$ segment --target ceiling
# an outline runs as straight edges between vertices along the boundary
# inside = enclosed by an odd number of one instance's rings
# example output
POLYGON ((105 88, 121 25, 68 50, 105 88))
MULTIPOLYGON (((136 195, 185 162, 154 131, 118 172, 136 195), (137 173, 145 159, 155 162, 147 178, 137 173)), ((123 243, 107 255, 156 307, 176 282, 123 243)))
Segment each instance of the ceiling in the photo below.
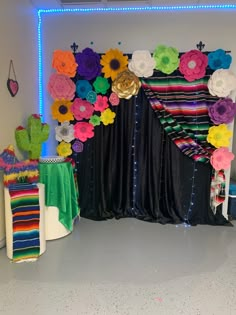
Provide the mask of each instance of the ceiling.
POLYGON ((214 5, 231 4, 236 5, 236 0, 224 0, 226 1, 218 0, 127 0, 129 1, 123 0, 31 0, 33 6, 39 9, 59 9, 70 8, 105 7, 113 7, 115 6, 124 7, 157 6, 170 6, 187 5, 185 6, 194 5, 214 5))

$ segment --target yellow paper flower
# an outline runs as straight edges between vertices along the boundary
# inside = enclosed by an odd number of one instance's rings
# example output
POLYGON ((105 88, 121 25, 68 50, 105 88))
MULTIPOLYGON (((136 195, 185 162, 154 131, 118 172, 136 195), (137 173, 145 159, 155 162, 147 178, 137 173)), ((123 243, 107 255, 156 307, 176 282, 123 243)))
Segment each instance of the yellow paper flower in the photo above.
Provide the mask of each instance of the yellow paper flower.
POLYGON ((104 125, 112 124, 114 123, 114 119, 116 115, 116 113, 112 112, 109 108, 107 109, 101 113, 100 119, 104 125))
POLYGON ((119 98, 130 99, 133 95, 137 95, 140 87, 141 87, 141 83, 139 79, 135 74, 128 70, 125 70, 119 74, 112 84, 112 91, 116 93, 117 94, 119 98))
POLYGON ((226 124, 221 124, 219 125, 210 127, 208 132, 207 141, 217 148, 224 147, 228 147, 230 143, 230 139, 232 136, 232 131, 231 131, 228 129, 226 124))
POLYGON ((100 62, 103 67, 102 69, 102 73, 104 73, 104 77, 107 78, 111 77, 112 81, 116 78, 118 74, 126 69, 127 69, 128 61, 128 57, 123 55, 123 53, 118 49, 111 49, 104 54, 106 55, 102 55, 101 60, 100 62))
POLYGON ((61 99, 63 100, 58 100, 53 103, 51 107, 52 115, 53 119, 57 119, 61 123, 66 121, 70 122, 69 121, 74 119, 73 115, 70 109, 72 105, 72 102, 65 100, 61 99))
POLYGON ((63 141, 57 146, 57 152, 59 156, 67 157, 71 155, 72 153, 71 144, 69 143, 67 143, 63 141))
POLYGON ((55 50, 53 53, 52 67, 57 70, 58 73, 66 75, 70 77, 74 77, 76 73, 76 68, 77 70, 78 65, 75 60, 75 58, 72 52, 70 51, 55 50))

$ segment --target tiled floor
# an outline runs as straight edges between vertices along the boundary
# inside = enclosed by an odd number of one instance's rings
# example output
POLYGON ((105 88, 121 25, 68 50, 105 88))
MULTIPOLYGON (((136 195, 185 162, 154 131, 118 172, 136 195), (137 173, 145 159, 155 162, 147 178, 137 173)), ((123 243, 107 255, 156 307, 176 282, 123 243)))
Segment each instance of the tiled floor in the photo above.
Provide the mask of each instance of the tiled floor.
POLYGON ((47 251, 41 256, 37 262, 16 264, 10 262, 6 255, 5 249, 0 249, 0 314, 9 315, 49 315, 60 314, 83 315, 176 315, 180 314, 189 315, 236 315, 236 227, 225 227, 199 226, 187 228, 182 226, 164 225, 144 222, 133 219, 126 219, 97 222, 82 219, 76 225, 73 233, 62 239, 47 242, 47 251))

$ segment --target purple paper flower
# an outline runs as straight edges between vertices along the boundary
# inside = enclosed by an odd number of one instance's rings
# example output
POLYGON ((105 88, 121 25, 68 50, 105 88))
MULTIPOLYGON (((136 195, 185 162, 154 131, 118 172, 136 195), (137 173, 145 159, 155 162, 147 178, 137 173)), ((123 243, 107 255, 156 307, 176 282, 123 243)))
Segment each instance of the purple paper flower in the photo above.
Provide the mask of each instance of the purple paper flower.
POLYGON ((100 75, 101 71, 100 58, 99 54, 98 54, 91 49, 89 48, 85 48, 81 53, 77 53, 76 56, 76 62, 78 63, 78 67, 77 70, 78 74, 87 80, 91 80, 100 75))
POLYGON ((233 120, 236 114, 236 103, 233 103, 232 99, 230 98, 224 98, 217 101, 217 102, 212 105, 210 105, 208 109, 208 113, 213 123, 217 125, 225 123, 226 124, 231 123, 233 120))
POLYGON ((72 147, 73 151, 77 153, 79 153, 83 151, 83 147, 84 145, 81 141, 77 140, 73 143, 72 147))

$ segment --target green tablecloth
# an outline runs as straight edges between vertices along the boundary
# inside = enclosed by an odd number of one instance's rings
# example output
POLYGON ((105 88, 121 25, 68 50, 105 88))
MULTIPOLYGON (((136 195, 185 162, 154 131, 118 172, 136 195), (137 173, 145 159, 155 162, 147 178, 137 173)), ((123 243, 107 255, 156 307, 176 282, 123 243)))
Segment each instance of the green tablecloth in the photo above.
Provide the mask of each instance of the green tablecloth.
POLYGON ((73 170, 71 163, 67 162, 63 162, 61 163, 39 163, 39 171, 40 179, 39 181, 45 185, 45 202, 46 206, 56 206, 59 210, 59 220, 68 230, 73 231, 73 219, 79 214, 78 195, 78 191, 75 184, 73 170))

